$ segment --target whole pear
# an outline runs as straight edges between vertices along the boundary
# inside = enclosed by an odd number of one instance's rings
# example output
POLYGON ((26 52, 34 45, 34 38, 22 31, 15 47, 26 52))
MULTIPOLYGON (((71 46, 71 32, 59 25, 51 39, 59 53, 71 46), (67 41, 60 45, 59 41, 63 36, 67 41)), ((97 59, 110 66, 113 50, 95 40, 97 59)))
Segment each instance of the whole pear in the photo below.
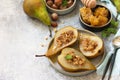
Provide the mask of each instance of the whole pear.
POLYGON ((120 12, 120 0, 111 0, 116 7, 118 12, 119 14, 120 12))
POLYGON ((24 12, 29 16, 35 18, 39 20, 45 24, 49 26, 51 25, 51 22, 49 14, 48 14, 44 0, 24 0, 23 5, 24 12))

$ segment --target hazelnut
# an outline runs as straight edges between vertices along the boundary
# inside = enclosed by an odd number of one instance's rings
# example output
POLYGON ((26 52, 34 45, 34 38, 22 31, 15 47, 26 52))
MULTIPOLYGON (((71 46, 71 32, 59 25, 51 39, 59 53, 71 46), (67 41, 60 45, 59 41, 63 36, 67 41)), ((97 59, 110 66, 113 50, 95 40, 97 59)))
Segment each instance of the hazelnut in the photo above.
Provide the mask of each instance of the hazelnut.
POLYGON ((70 0, 67 2, 68 6, 67 4, 68 7, 72 6, 73 2, 73 0, 70 0))
POLYGON ((60 6, 62 4, 62 0, 54 0, 54 3, 58 6, 60 6))
POLYGON ((58 21, 58 14, 56 13, 52 13, 51 16, 52 20, 56 21, 57 19, 58 21))
POLYGON ((57 22, 51 22, 51 26, 53 27, 57 27, 58 26, 57 22))
POLYGON ((47 3, 47 5, 51 7, 53 5, 53 1, 52 0, 48 0, 47 3))
POLYGON ((60 10, 66 9, 68 7, 66 6, 61 5, 60 8, 60 10))
POLYGON ((57 7, 54 3, 51 7, 55 9, 58 9, 58 5, 57 7))

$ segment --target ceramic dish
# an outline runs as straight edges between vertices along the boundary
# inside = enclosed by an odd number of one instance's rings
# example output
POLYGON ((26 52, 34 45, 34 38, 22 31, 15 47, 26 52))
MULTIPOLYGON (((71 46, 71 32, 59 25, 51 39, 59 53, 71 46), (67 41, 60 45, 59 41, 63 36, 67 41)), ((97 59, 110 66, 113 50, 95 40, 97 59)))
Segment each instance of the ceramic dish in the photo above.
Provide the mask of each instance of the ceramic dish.
POLYGON ((72 9, 73 11, 76 6, 77 1, 76 3, 77 0, 74 0, 73 4, 69 7, 65 9, 61 10, 52 8, 51 7, 47 5, 46 0, 45 1, 46 5, 49 12, 53 13, 54 12, 60 15, 63 15, 68 13, 72 11, 72 9))
MULTIPOLYGON (((59 72, 65 75, 74 76, 82 76, 90 73, 94 71, 94 70, 89 71, 85 71, 73 72, 68 72, 62 69, 60 65, 59 65, 57 61, 57 57, 58 55, 55 56, 50 58, 49 59, 50 63, 53 67, 55 69, 59 72)), ((105 57, 105 54, 98 56, 97 58, 89 59, 95 66, 96 68, 101 65, 101 64, 103 61, 105 57)), ((81 34, 86 34, 90 35, 97 36, 97 35, 87 30, 79 30, 77 31, 81 34)), ((77 49, 76 45, 77 47, 77 43, 71 46, 72 47, 74 48, 77 49)), ((52 40, 49 45, 50 46, 53 40, 52 40)), ((104 50, 104 52, 105 52, 105 51, 104 50)))
POLYGON ((95 8, 92 9, 93 10, 96 8, 101 7, 103 7, 107 9, 108 11, 108 15, 107 19, 108 17, 108 22, 106 24, 99 26, 93 26, 88 24, 84 22, 82 18, 80 12, 79 15, 79 19, 82 26, 82 27, 86 29, 94 32, 98 32, 101 31, 110 26, 110 23, 112 19, 112 14, 110 10, 104 5, 99 3, 100 4, 97 4, 95 8))

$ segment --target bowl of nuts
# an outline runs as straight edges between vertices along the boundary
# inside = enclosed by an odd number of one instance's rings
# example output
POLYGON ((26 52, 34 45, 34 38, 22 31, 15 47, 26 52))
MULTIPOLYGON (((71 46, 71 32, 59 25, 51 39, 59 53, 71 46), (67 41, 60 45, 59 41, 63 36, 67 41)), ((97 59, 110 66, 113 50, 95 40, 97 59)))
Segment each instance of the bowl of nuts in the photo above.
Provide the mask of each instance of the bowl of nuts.
POLYGON ((86 7, 82 7, 80 8, 80 12, 79 17, 81 18, 79 18, 83 28, 87 29, 94 32, 98 32, 103 30, 108 27, 109 27, 110 23, 112 19, 112 13, 111 12, 105 5, 101 4, 97 4, 96 7, 91 9, 91 8, 86 7))
POLYGON ((66 14, 70 12, 75 8, 76 4, 76 0, 45 0, 45 1, 48 11, 54 13, 52 12, 59 14, 57 15, 61 15, 66 14))

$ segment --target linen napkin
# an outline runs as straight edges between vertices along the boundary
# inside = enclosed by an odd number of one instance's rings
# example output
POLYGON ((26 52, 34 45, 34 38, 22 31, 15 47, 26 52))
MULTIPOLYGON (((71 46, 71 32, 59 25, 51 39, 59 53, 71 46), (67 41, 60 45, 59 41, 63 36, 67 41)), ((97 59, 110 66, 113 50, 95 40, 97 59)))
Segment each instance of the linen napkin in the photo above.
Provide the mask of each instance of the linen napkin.
MULTIPOLYGON (((96 73, 99 75, 103 75, 103 72, 105 68, 107 62, 111 54, 114 53, 114 46, 112 45, 112 41, 111 39, 110 44, 108 44, 110 47, 110 51, 108 52, 106 52, 106 56, 103 62, 97 69, 96 73)), ((120 48, 117 52, 117 53, 114 66, 113 68, 112 77, 115 76, 113 77, 117 76, 117 77, 120 76, 120 48)), ((110 0, 100 0, 102 1, 106 1, 107 2, 106 5, 111 11, 116 18, 117 15, 117 11, 115 6, 114 6, 110 0)), ((115 39, 116 36, 120 36, 120 28, 114 37, 115 39)), ((117 19, 118 19, 119 22, 120 20, 120 13, 117 19)), ((120 22, 119 25, 118 27, 120 27, 120 22)), ((107 73, 108 75, 109 70, 107 73)), ((120 78, 120 77, 119 77, 119 78, 120 78)))

